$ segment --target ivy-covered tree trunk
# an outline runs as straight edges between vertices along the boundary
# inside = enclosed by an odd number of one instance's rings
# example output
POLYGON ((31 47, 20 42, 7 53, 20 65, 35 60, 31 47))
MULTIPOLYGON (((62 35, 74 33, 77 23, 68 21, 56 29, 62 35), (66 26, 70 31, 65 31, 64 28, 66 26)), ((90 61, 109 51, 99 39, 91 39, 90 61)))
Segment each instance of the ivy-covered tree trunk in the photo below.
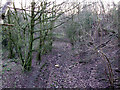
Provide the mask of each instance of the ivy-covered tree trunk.
POLYGON ((32 55, 33 41, 33 36, 34 32, 35 20, 34 14, 35 8, 35 4, 34 0, 33 0, 31 4, 31 27, 29 32, 30 34, 29 45, 29 49, 27 59, 26 57, 27 61, 26 59, 25 62, 24 69, 29 71, 30 69, 31 71, 32 59, 32 55))
MULTIPOLYGON (((11 37, 11 27, 8 27, 8 47, 9 53, 8 58, 12 59, 13 57, 14 59, 13 47, 11 37)), ((10 16, 10 12, 8 10, 8 24, 11 24, 10 16)))
POLYGON ((37 60, 39 61, 39 65, 40 64, 42 52, 42 41, 43 43, 42 36, 42 31, 41 27, 42 25, 41 21, 41 17, 39 18, 40 24, 40 29, 39 36, 40 34, 39 44, 39 48, 37 56, 37 60))
POLYGON ((40 16, 39 19, 39 23, 40 27, 39 32, 39 38, 40 36, 39 41, 39 47, 37 55, 37 59, 40 65, 41 60, 42 52, 43 41, 44 43, 43 38, 43 31, 42 33, 44 24, 45 20, 44 22, 45 15, 44 14, 46 13, 43 13, 46 7, 45 4, 45 2, 41 2, 41 9, 42 7, 41 12, 39 16, 40 16), (43 19, 43 23, 42 21, 43 19))

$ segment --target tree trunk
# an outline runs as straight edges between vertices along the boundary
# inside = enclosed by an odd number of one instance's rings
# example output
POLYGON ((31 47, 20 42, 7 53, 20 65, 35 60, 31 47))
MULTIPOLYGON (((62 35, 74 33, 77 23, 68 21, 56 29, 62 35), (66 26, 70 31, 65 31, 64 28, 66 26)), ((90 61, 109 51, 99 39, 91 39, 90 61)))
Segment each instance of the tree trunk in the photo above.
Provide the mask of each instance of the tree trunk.
MULTIPOLYGON (((10 31, 11 27, 8 27, 8 47, 9 53, 8 58, 12 59, 13 57, 14 59, 13 48, 11 37, 11 29, 10 31)), ((8 24, 10 24, 11 23, 10 18, 10 14, 8 10, 8 24)))
POLYGON ((34 0, 33 0, 31 4, 31 9, 32 7, 31 14, 31 26, 29 34, 30 33, 29 47, 29 50, 26 62, 24 66, 25 69, 29 71, 30 70, 31 70, 32 59, 32 55, 33 41, 33 35, 35 23, 34 11, 35 9, 35 4, 34 0))

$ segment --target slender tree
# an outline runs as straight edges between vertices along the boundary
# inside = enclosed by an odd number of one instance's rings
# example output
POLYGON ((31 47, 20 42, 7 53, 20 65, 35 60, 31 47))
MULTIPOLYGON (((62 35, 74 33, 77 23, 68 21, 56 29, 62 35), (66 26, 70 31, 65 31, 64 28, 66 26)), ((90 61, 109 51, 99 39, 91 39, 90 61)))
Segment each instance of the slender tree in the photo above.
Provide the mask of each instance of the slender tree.
MULTIPOLYGON (((7 29, 8 35, 8 47, 9 53, 8 57, 11 59, 14 58, 13 49, 12 41, 11 38, 12 40, 11 33, 11 27, 8 27, 8 31, 7 29)), ((10 20, 11 15, 10 17, 10 11, 8 11, 8 24, 11 24, 11 18, 10 20)))
POLYGON ((24 68, 27 70, 31 70, 32 59, 32 55, 33 43, 33 35, 35 23, 35 16, 34 18, 35 12, 34 14, 35 10, 35 1, 33 0, 31 4, 31 18, 30 29, 29 33, 30 33, 29 46, 29 48, 27 49, 29 49, 27 58, 25 59, 27 59, 25 63, 24 68))

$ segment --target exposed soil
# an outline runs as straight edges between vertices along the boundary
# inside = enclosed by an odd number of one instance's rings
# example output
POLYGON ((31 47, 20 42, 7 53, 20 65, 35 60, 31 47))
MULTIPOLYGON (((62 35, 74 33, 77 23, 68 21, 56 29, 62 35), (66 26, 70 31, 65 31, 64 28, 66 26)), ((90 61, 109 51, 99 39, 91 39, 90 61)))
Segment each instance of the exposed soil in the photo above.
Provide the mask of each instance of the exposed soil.
MULTIPOLYGON (((55 41, 53 45, 53 49, 52 52, 51 52, 46 55, 42 56, 42 61, 40 65, 36 65, 36 58, 35 60, 36 53, 33 53, 33 59, 32 70, 29 72, 22 72, 22 68, 19 62, 11 62, 11 60, 9 60, 3 59, 3 70, 2 79, 3 83, 2 84, 3 88, 46 88, 89 88, 105 88, 109 86, 109 81, 106 75, 105 70, 106 65, 99 55, 92 51, 88 53, 89 52, 80 52, 79 54, 75 54, 74 51, 73 51, 70 43, 66 42, 55 41), (45 63, 45 65, 41 70, 41 68, 44 63, 45 63), (10 69, 10 70, 8 69, 9 67, 10 69), (6 71, 5 69, 6 67, 6 71)), ((114 66, 118 62, 113 62, 114 64, 112 64, 113 70, 118 66, 114 66)), ((111 48, 107 50, 117 50, 117 46, 116 48, 111 48)), ((117 78, 117 74, 118 73, 114 72, 115 76, 115 78, 117 78)), ((115 55, 116 54, 112 55, 115 56, 115 55)))

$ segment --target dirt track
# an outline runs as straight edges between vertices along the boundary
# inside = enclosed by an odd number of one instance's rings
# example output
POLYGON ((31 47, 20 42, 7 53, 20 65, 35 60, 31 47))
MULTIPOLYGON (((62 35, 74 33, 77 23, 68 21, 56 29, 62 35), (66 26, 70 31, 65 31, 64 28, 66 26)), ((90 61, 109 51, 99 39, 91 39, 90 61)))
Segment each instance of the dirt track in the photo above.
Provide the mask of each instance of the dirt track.
MULTIPOLYGON (((22 73, 20 68, 22 67, 18 64, 18 66, 16 63, 12 62, 6 67, 10 67, 13 69, 10 71, 5 71, 5 73, 3 75, 3 87, 15 87, 20 88, 18 87, 31 88, 35 87, 38 88, 49 88, 53 87, 58 88, 97 88, 103 88, 108 86, 109 84, 108 80, 106 80, 106 77, 104 69, 104 65, 102 59, 100 62, 100 57, 94 54, 93 55, 90 53, 82 53, 82 52, 78 55, 74 55, 70 44, 65 42, 60 42, 56 41, 58 42, 54 42, 53 47, 54 45, 52 52, 47 55, 42 56, 42 60, 41 65, 37 65, 36 67, 36 61, 34 56, 33 60, 32 71, 30 72, 22 73), (40 69, 42 64, 43 64, 46 63, 46 65, 41 71, 40 69), (91 54, 91 57, 90 55, 91 54), (89 56, 89 59, 88 57, 89 56)), ((34 53, 33 55, 35 56, 36 54, 34 53)))

